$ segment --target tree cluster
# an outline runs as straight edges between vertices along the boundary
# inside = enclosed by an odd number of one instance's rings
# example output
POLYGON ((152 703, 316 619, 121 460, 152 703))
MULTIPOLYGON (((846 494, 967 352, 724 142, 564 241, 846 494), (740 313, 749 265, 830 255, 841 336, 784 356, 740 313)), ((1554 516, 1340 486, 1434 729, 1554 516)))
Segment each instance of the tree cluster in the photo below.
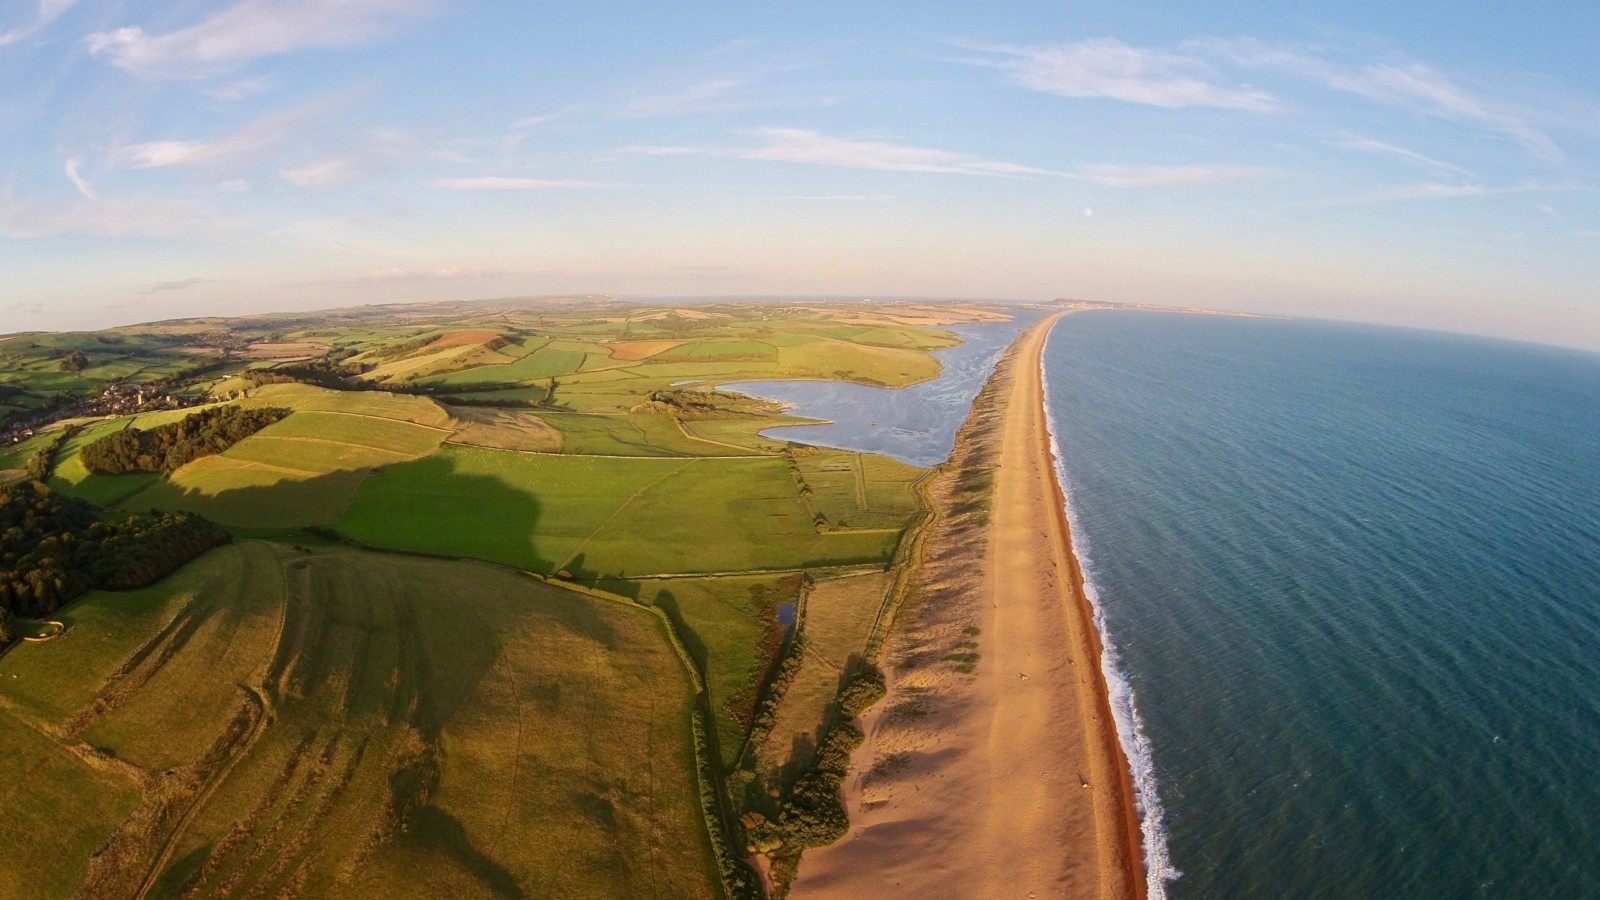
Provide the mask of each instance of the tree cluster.
POLYGON ((234 406, 223 406, 198 411, 179 421, 147 430, 130 427, 89 444, 81 452, 81 461, 92 471, 107 474, 138 472, 170 472, 197 458, 222 452, 239 441, 287 416, 291 410, 280 408, 260 408, 250 409, 234 406))
POLYGON ((68 439, 74 430, 74 426, 67 426, 58 435, 44 446, 35 451, 29 459, 26 465, 26 471, 29 478, 40 481, 46 481, 53 471, 55 456, 68 439))
POLYGON ((63 357, 59 365, 60 372, 80 372, 89 366, 89 358, 79 349, 73 349, 67 355, 63 357))
POLYGON ((132 516, 116 522, 101 521, 90 503, 56 494, 40 482, 24 481, 0 488, 0 608, 31 618, 46 615, 90 589, 127 589, 148 586, 205 551, 230 541, 229 533, 207 520, 189 513, 155 513, 132 516))

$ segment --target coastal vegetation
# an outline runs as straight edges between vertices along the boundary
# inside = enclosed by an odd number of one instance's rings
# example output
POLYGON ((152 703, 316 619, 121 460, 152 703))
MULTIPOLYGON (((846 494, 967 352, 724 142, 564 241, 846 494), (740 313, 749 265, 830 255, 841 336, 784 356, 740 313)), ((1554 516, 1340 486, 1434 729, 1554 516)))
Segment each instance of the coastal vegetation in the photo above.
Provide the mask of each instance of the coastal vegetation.
MULTIPOLYGON (((392 894, 401 884, 435 893, 618 896, 652 885, 674 896, 760 896, 749 852, 773 856, 772 887, 782 892, 801 851, 843 833, 837 788, 857 733, 851 725, 904 570, 906 535, 921 513, 923 469, 869 454, 809 447, 763 436, 765 428, 797 422, 772 403, 716 389, 719 382, 763 378, 839 378, 901 386, 939 373, 930 351, 956 343, 940 323, 993 313, 905 305, 634 307, 584 298, 523 305, 444 304, 124 329, 117 338, 221 362, 178 407, 72 419, 64 430, 15 437, 0 463, 23 479, 28 459, 46 459, 48 484, 18 482, 66 512, 73 538, 11 555, 35 567, 75 560, 57 549, 126 530, 147 547, 203 534, 234 540, 163 580, 116 581, 85 567, 61 578, 69 589, 46 606, 13 604, 24 617, 54 609, 71 639, 18 646, 0 659, 0 746, 53 778, 61 809, 75 811, 65 866, 27 855, 9 876, 97 894, 392 894)), ((1 830, 43 827, 19 810, 1 830)), ((95 372, 97 336, 74 336, 85 352, 95 372)), ((163 556, 168 572, 195 554, 163 556)))

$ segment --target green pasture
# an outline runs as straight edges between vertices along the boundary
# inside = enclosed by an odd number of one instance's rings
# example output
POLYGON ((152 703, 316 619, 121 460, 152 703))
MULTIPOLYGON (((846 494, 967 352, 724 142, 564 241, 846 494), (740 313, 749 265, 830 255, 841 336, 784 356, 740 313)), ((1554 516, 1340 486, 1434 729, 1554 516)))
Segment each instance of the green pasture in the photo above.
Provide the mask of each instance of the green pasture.
POLYGON ((796 574, 604 581, 600 587, 662 608, 672 618, 688 650, 705 674, 716 723, 719 749, 724 767, 731 768, 736 762, 753 713, 758 690, 780 646, 784 629, 777 621, 778 606, 799 601, 802 579, 796 574))
POLYGON ((298 412, 331 412, 398 420, 438 428, 450 428, 450 414, 437 403, 425 397, 376 391, 336 391, 303 384, 268 384, 252 389, 243 405, 288 407, 298 412))
POLYGON ((315 475, 305 470, 257 463, 226 456, 213 456, 200 458, 124 500, 121 506, 130 511, 152 509, 193 511, 227 526, 262 528, 289 528, 313 525, 331 525, 343 515, 367 470, 347 470, 315 475))
POLYGON ((812 499, 830 524, 837 527, 878 528, 903 527, 919 506, 914 487, 926 470, 879 455, 820 448, 816 450, 796 450, 794 460, 813 495, 812 499))
POLYGON ((557 569, 619 577, 664 573, 702 573, 889 562, 899 535, 896 529, 818 532, 783 461, 776 458, 621 458, 540 455, 451 446, 431 457, 388 467, 366 478, 338 527, 341 532, 376 546, 482 558, 548 573, 557 569))
POLYGON ((563 451, 570 454, 636 456, 700 456, 739 455, 747 451, 704 440, 682 429, 672 417, 662 413, 597 414, 551 411, 541 411, 538 417, 561 434, 563 451))

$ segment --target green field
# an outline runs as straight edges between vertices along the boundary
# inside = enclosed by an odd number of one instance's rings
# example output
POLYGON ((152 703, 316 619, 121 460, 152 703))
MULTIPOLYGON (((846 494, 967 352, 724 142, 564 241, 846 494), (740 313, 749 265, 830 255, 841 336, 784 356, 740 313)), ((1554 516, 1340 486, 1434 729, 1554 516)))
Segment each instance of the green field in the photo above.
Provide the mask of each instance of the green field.
POLYGON ((376 546, 487 559, 548 573, 561 569, 617 577, 665 573, 710 573, 888 562, 900 535, 896 529, 818 532, 782 460, 774 457, 676 459, 541 455, 452 446, 422 460, 388 467, 366 478, 338 527, 341 532, 376 546))
MULTIPOLYGON (((142 384, 141 395, 291 409, 290 416, 171 473, 106 476, 85 469, 80 449, 115 429, 177 421, 195 409, 81 408, 80 428, 55 455, 51 486, 103 506, 106 517, 150 510, 193 510, 234 530, 238 543, 213 551, 150 589, 91 595, 59 612, 67 634, 0 655, 0 764, 23 775, 0 787, 0 846, 16 847, 0 870, 0 896, 722 896, 700 789, 771 817, 832 717, 841 677, 864 653, 927 471, 882 457, 761 438, 761 429, 799 422, 768 402, 716 391, 718 383, 788 377, 902 386, 939 375, 932 351, 954 345, 953 333, 917 321, 948 321, 949 312, 917 304, 642 306, 578 299, 360 308, 297 316, 179 321, 92 334, 0 338, 0 404, 10 416, 50 403, 57 389, 96 395, 107 383, 142 384), (82 372, 61 372, 61 359, 77 348, 89 358, 82 372), (695 754, 697 709, 705 713, 704 754, 695 754), (182 374, 211 360, 203 378, 182 374)), ((0 451, 0 479, 16 478, 47 434, 0 451)), ((738 826, 728 836, 735 857, 744 855, 738 826)))
POLYGON ((484 565, 397 558, 327 547, 304 549, 253 542, 216 550, 158 587, 131 594, 93 594, 66 612, 70 637, 18 648, 0 660, 0 757, 15 776, 0 794, 0 832, 9 850, 0 885, 6 896, 127 895, 149 880, 152 896, 635 896, 710 897, 718 895, 697 800, 687 722, 692 686, 658 619, 642 608, 584 597, 484 565), (102 753, 104 763, 86 764, 84 754, 102 753), (48 829, 52 842, 30 839, 48 829))
POLYGON ((806 642, 800 667, 778 706, 776 721, 765 742, 755 752, 764 784, 779 785, 792 778, 798 769, 809 763, 825 726, 824 716, 835 698, 849 664, 861 658, 888 587, 888 576, 882 572, 819 580, 806 596, 802 624, 806 642))

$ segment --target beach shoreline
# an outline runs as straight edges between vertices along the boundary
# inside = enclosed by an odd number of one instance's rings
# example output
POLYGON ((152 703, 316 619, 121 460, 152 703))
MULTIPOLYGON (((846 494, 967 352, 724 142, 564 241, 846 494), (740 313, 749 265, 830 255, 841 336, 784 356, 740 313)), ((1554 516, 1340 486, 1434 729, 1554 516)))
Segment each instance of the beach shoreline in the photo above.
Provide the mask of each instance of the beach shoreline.
POLYGON ((1006 351, 962 427, 955 452, 928 489, 931 513, 906 602, 884 651, 889 697, 862 720, 868 738, 856 755, 844 794, 852 829, 840 842, 804 855, 792 897, 913 896, 917 895, 1145 898, 1139 819, 1131 773, 1118 737, 1102 663, 1101 641, 1076 555, 1048 423, 1041 366, 1043 347, 1060 313, 1029 327, 1006 351))

